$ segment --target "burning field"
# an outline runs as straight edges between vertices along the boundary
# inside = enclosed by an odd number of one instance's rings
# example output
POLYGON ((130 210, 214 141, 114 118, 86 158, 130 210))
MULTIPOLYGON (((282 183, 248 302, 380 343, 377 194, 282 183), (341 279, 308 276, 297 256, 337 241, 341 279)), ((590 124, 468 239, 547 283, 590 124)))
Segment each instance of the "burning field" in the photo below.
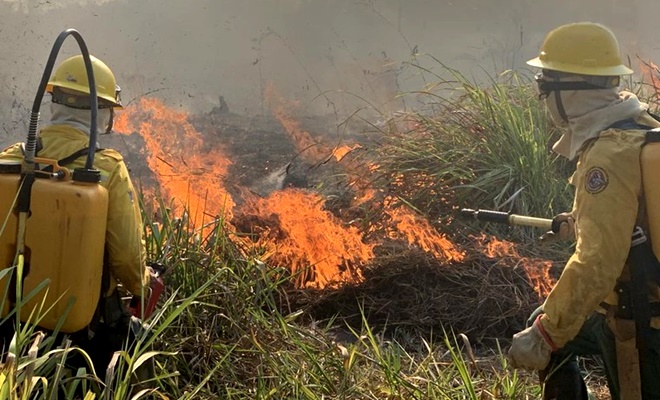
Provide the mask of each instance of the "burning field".
POLYGON ((453 329, 477 339, 507 338, 521 328, 526 317, 542 300, 554 283, 553 262, 521 254, 514 244, 491 235, 471 233, 453 216, 456 206, 444 198, 444 207, 432 218, 405 200, 409 185, 425 186, 424 178, 408 182, 406 176, 388 172, 379 165, 375 150, 386 132, 354 124, 338 129, 322 118, 302 118, 295 103, 279 98, 272 87, 265 91, 272 116, 248 118, 232 113, 223 101, 209 113, 194 115, 169 107, 156 98, 144 97, 126 107, 116 120, 114 144, 125 153, 133 175, 141 186, 147 209, 153 210, 166 204, 174 214, 183 215, 201 234, 218 220, 247 257, 256 257, 268 266, 288 271, 287 299, 279 305, 289 313, 302 308, 312 320, 337 317, 352 326, 360 326, 363 317, 378 329, 405 328, 425 332, 453 329))

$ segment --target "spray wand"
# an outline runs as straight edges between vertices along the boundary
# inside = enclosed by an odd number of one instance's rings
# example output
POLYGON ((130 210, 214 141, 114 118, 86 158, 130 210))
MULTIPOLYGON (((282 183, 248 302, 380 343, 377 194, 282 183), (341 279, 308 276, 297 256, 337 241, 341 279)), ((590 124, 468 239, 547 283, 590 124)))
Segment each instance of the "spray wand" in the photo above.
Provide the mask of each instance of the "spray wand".
POLYGON ((516 225, 534 227, 549 230, 555 233, 558 233, 562 222, 555 218, 551 219, 527 216, 498 211, 463 208, 460 212, 463 217, 471 217, 484 222, 490 222, 511 225, 516 225))

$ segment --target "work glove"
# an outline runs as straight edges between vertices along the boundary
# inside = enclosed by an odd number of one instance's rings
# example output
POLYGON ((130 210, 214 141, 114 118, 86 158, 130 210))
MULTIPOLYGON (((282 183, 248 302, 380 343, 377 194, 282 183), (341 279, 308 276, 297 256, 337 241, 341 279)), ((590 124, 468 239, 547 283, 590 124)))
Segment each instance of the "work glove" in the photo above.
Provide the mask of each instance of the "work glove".
POLYGON ((575 241, 575 221, 570 212, 568 212, 559 214, 553 218, 553 226, 559 225, 557 232, 551 230, 543 234, 539 239, 540 242, 545 243, 549 243, 561 240, 566 241, 575 241))
POLYGON ((541 313, 530 327, 514 335, 512 343, 508 353, 508 357, 512 367, 522 369, 534 371, 535 370, 544 370, 547 366, 550 360, 551 353, 557 348, 545 332, 540 322, 541 313))

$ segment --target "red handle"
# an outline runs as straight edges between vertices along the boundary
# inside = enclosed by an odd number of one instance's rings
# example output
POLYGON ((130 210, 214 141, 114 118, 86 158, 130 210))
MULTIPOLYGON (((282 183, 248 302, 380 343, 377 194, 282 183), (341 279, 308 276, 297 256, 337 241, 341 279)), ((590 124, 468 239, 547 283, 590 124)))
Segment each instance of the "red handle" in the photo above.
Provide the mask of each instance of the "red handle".
POLYGON ((135 297, 134 298, 136 304, 132 301, 129 307, 129 310, 133 316, 145 320, 152 314, 156 307, 159 299, 164 289, 164 284, 160 276, 152 274, 146 302, 144 302, 145 306, 144 313, 142 310, 142 305, 143 303, 139 298, 135 297))

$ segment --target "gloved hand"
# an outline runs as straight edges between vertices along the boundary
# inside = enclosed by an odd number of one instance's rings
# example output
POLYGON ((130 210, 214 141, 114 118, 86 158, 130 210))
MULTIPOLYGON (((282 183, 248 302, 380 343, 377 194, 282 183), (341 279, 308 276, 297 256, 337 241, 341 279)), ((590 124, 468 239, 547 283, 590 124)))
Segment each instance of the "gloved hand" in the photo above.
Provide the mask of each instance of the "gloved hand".
POLYGON ((508 357, 513 368, 517 368, 529 370, 542 370, 546 368, 550 360, 551 353, 557 349, 547 334, 545 334, 542 326, 539 321, 541 314, 530 327, 514 335, 512 343, 508 353, 508 357))
POLYGON ((575 240, 575 221, 570 212, 567 212, 556 215, 553 219, 553 225, 559 224, 559 228, 558 232, 550 231, 543 234, 538 240, 543 243, 548 243, 563 240, 567 241, 571 240, 575 240))

